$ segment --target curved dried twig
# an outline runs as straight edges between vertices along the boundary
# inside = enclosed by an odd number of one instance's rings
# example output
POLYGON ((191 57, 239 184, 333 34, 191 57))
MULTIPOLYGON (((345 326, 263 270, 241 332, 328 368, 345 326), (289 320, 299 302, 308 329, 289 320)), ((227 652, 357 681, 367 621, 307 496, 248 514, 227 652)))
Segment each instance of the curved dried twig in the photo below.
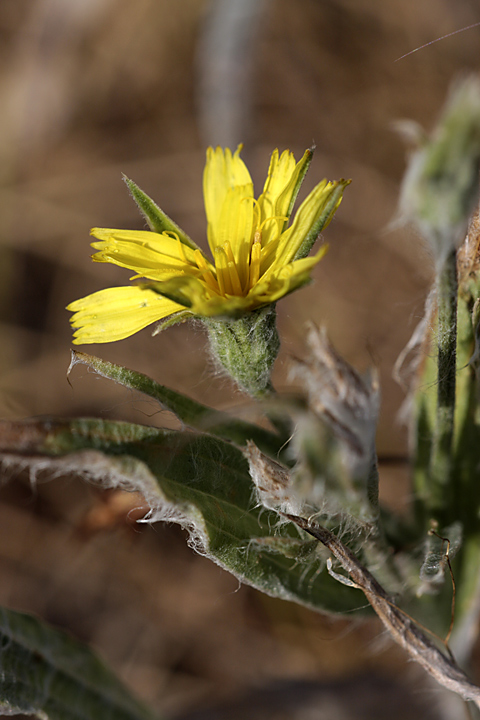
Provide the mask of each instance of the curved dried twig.
POLYGON ((373 576, 357 559, 353 553, 331 532, 322 526, 312 523, 305 519, 294 515, 285 514, 283 515, 325 545, 348 573, 356 586, 363 591, 368 601, 394 640, 406 650, 412 659, 419 663, 428 673, 447 689, 456 693, 466 700, 472 701, 480 709, 480 688, 473 683, 469 679, 454 661, 441 652, 436 646, 415 624, 411 619, 400 610, 373 576))

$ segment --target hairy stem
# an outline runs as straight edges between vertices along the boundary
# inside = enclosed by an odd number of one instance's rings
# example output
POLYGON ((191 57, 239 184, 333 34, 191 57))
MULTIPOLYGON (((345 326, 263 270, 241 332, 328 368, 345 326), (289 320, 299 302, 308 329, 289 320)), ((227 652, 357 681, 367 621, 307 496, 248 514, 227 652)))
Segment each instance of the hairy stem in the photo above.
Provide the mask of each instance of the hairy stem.
POLYGON ((457 305, 457 294, 458 290, 456 253, 454 249, 447 257, 437 277, 438 331, 438 364, 436 425, 430 464, 431 496, 430 502, 433 509, 447 508, 452 499, 449 495, 448 489, 451 484, 453 464, 453 448, 456 381, 457 305))
POLYGON ((480 688, 474 684, 456 664, 453 659, 440 651, 432 641, 428 639, 412 619, 401 611, 374 577, 357 559, 351 550, 342 543, 334 534, 324 527, 297 516, 285 514, 288 519, 317 539, 326 547, 349 575, 351 579, 331 573, 337 579, 344 583, 362 590, 367 599, 393 639, 407 651, 411 658, 423 666, 427 672, 446 688, 471 701, 480 709, 480 688))

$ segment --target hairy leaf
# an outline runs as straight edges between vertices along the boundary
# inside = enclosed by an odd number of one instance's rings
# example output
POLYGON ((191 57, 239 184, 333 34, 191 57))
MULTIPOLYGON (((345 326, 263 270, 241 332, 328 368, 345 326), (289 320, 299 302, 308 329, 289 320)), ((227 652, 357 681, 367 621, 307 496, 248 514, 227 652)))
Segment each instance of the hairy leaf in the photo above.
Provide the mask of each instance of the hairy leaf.
POLYGON ((277 435, 254 424, 237 419, 227 414, 204 405, 178 392, 160 384, 143 374, 78 351, 72 351, 72 357, 70 369, 77 363, 85 364, 95 370, 99 375, 115 381, 128 388, 136 390, 152 398, 160 403, 162 407, 173 412, 186 426, 232 441, 241 446, 245 445, 248 440, 252 440, 266 454, 275 457, 280 453, 283 440, 277 435))
POLYGON ((178 237, 181 242, 194 250, 198 248, 196 244, 174 221, 169 218, 147 194, 137 186, 135 182, 124 175, 124 180, 137 206, 142 214, 145 218, 151 230, 158 233, 162 233, 166 232, 171 235, 178 237))
POLYGON ((153 720, 153 715, 141 706, 89 648, 61 631, 52 628, 35 617, 0 607, 0 715, 33 714, 43 719, 56 720, 153 720))
POLYGON ((247 463, 241 451, 233 445, 215 437, 188 432, 169 431, 127 423, 87 419, 4 423, 0 425, 0 450, 5 464, 29 467, 33 472, 75 474, 97 482, 104 487, 120 487, 142 493, 151 507, 150 521, 165 520, 179 523, 189 530, 192 546, 246 583, 273 596, 295 601, 324 611, 335 612, 351 611, 358 607, 358 596, 336 582, 323 569, 323 560, 316 550, 312 550, 311 541, 290 523, 281 520, 277 514, 257 505, 247 463))

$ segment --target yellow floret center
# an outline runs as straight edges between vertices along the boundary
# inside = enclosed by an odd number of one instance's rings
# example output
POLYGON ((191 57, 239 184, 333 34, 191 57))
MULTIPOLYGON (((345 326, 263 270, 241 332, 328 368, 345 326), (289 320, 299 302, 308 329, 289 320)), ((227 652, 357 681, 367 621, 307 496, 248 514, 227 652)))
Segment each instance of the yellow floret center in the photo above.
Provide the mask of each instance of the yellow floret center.
POLYGON ((270 221, 288 221, 286 216, 272 216, 265 219, 255 230, 248 254, 246 272, 240 273, 230 241, 225 241, 222 245, 215 247, 214 260, 214 270, 203 254, 198 248, 194 253, 195 261, 203 280, 209 289, 223 297, 230 296, 245 297, 260 279, 260 274, 262 255, 262 231, 266 223, 270 221), (245 278, 244 282, 240 281, 243 274, 245 278))

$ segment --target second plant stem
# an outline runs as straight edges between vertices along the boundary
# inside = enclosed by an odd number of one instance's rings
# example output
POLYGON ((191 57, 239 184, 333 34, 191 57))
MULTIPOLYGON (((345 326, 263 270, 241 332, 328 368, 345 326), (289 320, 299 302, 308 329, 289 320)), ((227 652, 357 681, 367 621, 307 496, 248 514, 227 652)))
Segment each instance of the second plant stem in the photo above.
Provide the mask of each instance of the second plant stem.
POLYGON ((430 469, 432 510, 441 510, 449 507, 453 499, 451 495, 453 468, 453 453, 456 377, 457 312, 457 297, 458 289, 456 251, 452 250, 445 260, 437 275, 437 293, 438 315, 437 338, 438 351, 437 398, 436 418, 430 469))

